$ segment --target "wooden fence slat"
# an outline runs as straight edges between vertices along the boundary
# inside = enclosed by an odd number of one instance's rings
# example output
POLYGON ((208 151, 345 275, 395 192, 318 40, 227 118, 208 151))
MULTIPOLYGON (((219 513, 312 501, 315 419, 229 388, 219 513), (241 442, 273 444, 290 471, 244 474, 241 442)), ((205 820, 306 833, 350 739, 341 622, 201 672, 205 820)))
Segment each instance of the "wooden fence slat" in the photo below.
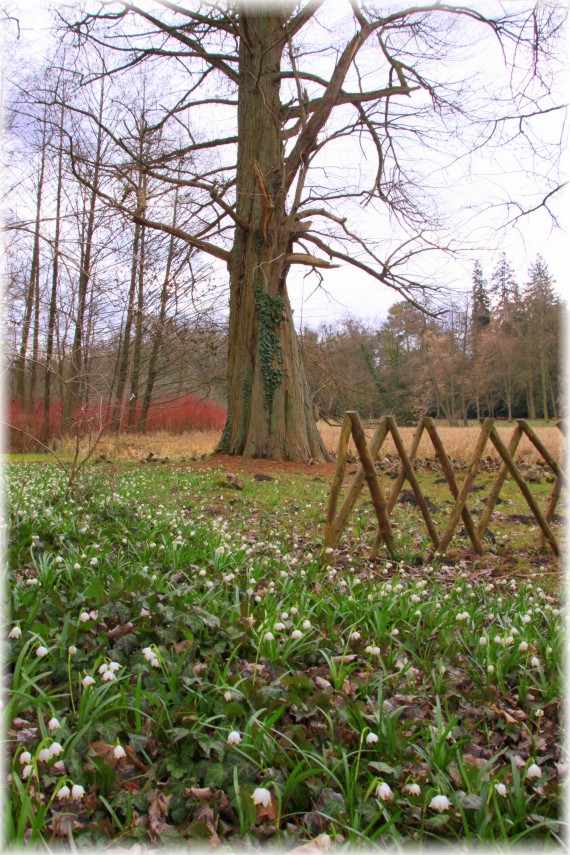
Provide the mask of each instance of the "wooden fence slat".
MULTIPOLYGON (((545 514, 546 521, 550 524, 553 519, 555 510, 561 495, 562 484, 562 480, 557 474, 551 493, 549 497, 545 514)), ((567 432, 567 426, 566 422, 558 421, 557 426, 566 438, 567 432)), ((543 548, 545 539, 544 534, 541 529, 540 542, 540 547, 543 548)), ((566 446, 564 453, 564 465, 566 462, 568 450, 566 446)), ((565 464, 563 469, 566 469, 565 464)))
POLYGON ((505 463, 510 473, 517 484, 534 515, 547 540, 548 540, 555 555, 559 556, 560 552, 556 539, 551 530, 549 525, 536 502, 525 480, 521 474, 513 460, 508 456, 508 451, 493 425, 490 435, 491 440, 505 463))
POLYGON ((388 415, 387 423, 395 445, 402 462, 404 471, 411 486, 425 521, 432 544, 437 548, 439 544, 439 538, 436 531, 426 502, 406 452, 395 421, 394 417, 388 415))
POLYGON ((439 551, 443 554, 450 542, 460 519, 468 496, 479 468, 481 456, 483 452, 493 428, 493 419, 489 418, 483 421, 480 433, 473 456, 455 503, 446 529, 440 540, 439 551))
MULTIPOLYGON (((488 498, 481 518, 478 524, 477 529, 478 535, 482 537, 486 529, 498 499, 508 471, 506 464, 502 463, 488 498)), ((523 434, 521 427, 517 424, 509 441, 508 452, 513 459, 523 434)))
POLYGON ((325 548, 330 545, 331 530, 335 515, 338 498, 344 478, 348 453, 349 444, 352 428, 352 424, 348 414, 345 414, 340 433, 337 454, 336 469, 331 488, 328 504, 324 543, 325 548))
MULTIPOLYGON (((396 480, 387 503, 388 507, 388 514, 391 513, 395 505, 399 494, 406 478, 406 473, 404 468, 402 468, 396 480)), ((412 461, 416 455, 424 428, 423 420, 420 420, 412 439, 409 456, 409 460, 412 461)), ((370 561, 376 560, 382 539, 382 534, 379 530, 377 533, 369 555, 370 561)))
MULTIPOLYGON (((432 442, 437 458, 439 461, 453 497, 456 501, 459 495, 459 490, 453 468, 438 433, 434 420, 429 417, 424 417, 423 422, 432 442)), ((461 514, 466 529, 476 551, 480 554, 484 553, 484 548, 468 508, 464 507, 461 514)), ((441 537, 440 539, 439 551, 441 551, 441 537)))
POLYGON ((565 473, 533 430, 525 420, 517 420, 517 422, 528 438, 539 452, 545 461, 555 473, 557 477, 561 478, 564 482, 564 486, 568 487, 568 480, 565 473))
MULTIPOLYGON (((334 548, 336 545, 344 529, 364 484, 365 477, 362 465, 360 465, 339 511, 331 526, 330 539, 329 545, 334 548)), ((388 433, 385 417, 382 417, 369 446, 371 456, 374 460, 388 433)), ((350 414, 351 410, 346 413, 350 414)))
POLYGON ((352 434, 361 462, 381 531, 389 553, 394 551, 393 535, 387 511, 386 500, 380 488, 377 474, 374 467, 374 459, 368 446, 360 418, 357 412, 351 411, 349 415, 352 425, 352 434))

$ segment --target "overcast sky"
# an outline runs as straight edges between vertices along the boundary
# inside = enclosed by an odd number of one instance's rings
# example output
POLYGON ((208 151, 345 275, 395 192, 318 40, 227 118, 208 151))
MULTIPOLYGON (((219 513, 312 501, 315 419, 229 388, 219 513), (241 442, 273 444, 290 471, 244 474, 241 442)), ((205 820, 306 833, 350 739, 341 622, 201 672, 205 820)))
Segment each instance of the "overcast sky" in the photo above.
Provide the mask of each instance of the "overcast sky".
MULTIPOLYGON (((480 207, 484 198, 499 207, 489 207, 484 214, 463 216, 462 235, 472 248, 458 258, 436 258, 431 256, 420 263, 417 273, 435 277, 447 291, 468 291, 471 286, 471 274, 474 260, 479 259, 487 276, 491 274, 501 252, 505 251, 515 270, 519 283, 524 284, 529 266, 538 253, 542 254, 556 280, 558 290, 564 296, 567 291, 568 246, 570 225, 568 194, 558 194, 549 205, 558 217, 561 228, 556 229, 547 211, 543 209, 518 221, 516 225, 506 230, 499 227, 506 218, 504 210, 500 205, 509 195, 516 196, 521 188, 521 173, 515 160, 500 162, 495 154, 491 159, 488 153, 481 153, 470 161, 471 176, 459 184, 450 180, 454 188, 442 190, 442 202, 452 209, 461 208, 465 211, 480 207)), ((397 297, 391 290, 344 264, 338 270, 324 271, 321 285, 314 276, 305 277, 306 269, 295 266, 289 279, 289 289, 297 325, 317 326, 322 322, 330 323, 347 316, 381 320, 397 297)), ((43 0, 18 0, 6 3, 7 10, 18 17, 20 26, 19 51, 22 57, 40 58, 48 48, 49 40, 47 34, 50 25, 49 4, 43 0)), ((566 74, 558 83, 558 92, 570 91, 570 76, 566 61, 566 74)), ((568 174, 568 152, 566 152, 564 173, 568 174)), ((544 118, 546 134, 549 120, 544 118)), ((16 25, 9 25, 13 35, 16 25)))

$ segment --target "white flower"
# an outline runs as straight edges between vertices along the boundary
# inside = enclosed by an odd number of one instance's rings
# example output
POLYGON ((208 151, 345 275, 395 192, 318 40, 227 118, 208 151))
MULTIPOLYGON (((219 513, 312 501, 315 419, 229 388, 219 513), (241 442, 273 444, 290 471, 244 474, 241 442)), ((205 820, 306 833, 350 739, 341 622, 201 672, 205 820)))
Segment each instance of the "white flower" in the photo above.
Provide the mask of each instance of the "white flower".
POLYGON ((91 610, 89 613, 89 615, 90 619, 95 620, 98 618, 98 611, 96 610, 91 610))
POLYGON ((379 741, 379 737, 374 733, 371 732, 367 734, 366 739, 366 743, 369 744, 374 744, 378 742, 379 741))
POLYGON ((106 670, 102 675, 102 680, 105 681, 113 681, 117 678, 115 678, 115 674, 110 670, 106 670))
POLYGON ((88 675, 83 678, 82 683, 83 687, 86 688, 91 685, 95 684, 95 680, 92 676, 88 675))
POLYGON ((85 791, 82 785, 74 784, 71 789, 71 797, 74 799, 80 799, 85 795, 85 791))
POLYGON ((70 645, 68 648, 68 654, 71 656, 76 654, 77 652, 77 647, 74 645, 70 645))
POLYGON ((376 787, 376 797, 383 801, 391 801, 393 798, 393 793, 390 786, 386 783, 382 782, 376 787))
POLYGON ((27 779, 33 772, 33 766, 29 764, 23 768, 22 773, 22 777, 23 779, 27 779))
POLYGON ((224 700, 227 702, 229 702, 233 700, 233 695, 231 691, 226 691, 224 694, 224 700))
POLYGON ((399 631, 397 628, 393 628, 391 632, 392 637, 393 636, 397 636, 399 635, 399 631))
POLYGON ((409 795, 418 796, 421 794, 421 789, 419 784, 415 783, 408 783, 403 788, 403 792, 409 795))
POLYGON ((380 652, 380 648, 376 646, 369 645, 365 648, 365 652, 370 654, 373 655, 379 655, 381 651, 380 652))
POLYGON ((152 667, 156 668, 160 666, 160 664, 159 659, 155 656, 149 660, 152 667))
POLYGON ((41 748, 38 754, 38 761, 41 762, 49 762, 52 756, 49 748, 41 748))
POLYGON ((526 614, 522 616, 521 621, 524 624, 531 622, 531 616, 527 614, 526 614))
POLYGON ((350 638, 353 641, 358 641, 361 637, 361 633, 357 631, 355 631, 351 633, 350 638))
POLYGON ((270 791, 265 788, 256 788, 253 792, 252 797, 254 805, 261 805, 266 806, 270 805, 272 800, 270 791))
POLYGON ((526 652, 528 649, 528 643, 525 641, 524 641, 519 644, 519 651, 522 652, 526 652))
POLYGON ((525 762, 522 758, 517 755, 516 754, 513 758, 513 762, 516 768, 524 768, 525 764, 525 762))
POLYGON ((489 674, 493 674, 495 670, 494 666, 495 665, 489 664, 487 668, 487 670, 489 674))
POLYGON ((227 738, 227 744, 234 744, 239 745, 242 740, 241 734, 236 731, 230 731, 227 738))
POLYGON ((147 661, 149 661, 156 655, 150 647, 146 647, 142 649, 142 653, 144 657, 147 661))
POLYGON ((41 645, 39 645, 36 649, 36 656, 41 658, 42 657, 46 656, 48 654, 48 650, 45 646, 41 645))
POLYGON ((487 637, 483 636, 479 638, 479 645, 483 647, 487 645, 488 641, 487 637))
POLYGON ((80 613, 79 618, 79 622, 86 622, 90 620, 91 620, 90 614, 88 612, 84 611, 80 613))
POLYGON ((79 563, 75 563, 73 566, 73 570, 77 571, 81 569, 81 565, 79 563))
POLYGON ((117 744, 114 748, 113 754, 115 759, 121 759, 125 757, 126 757, 126 753, 123 747, 119 744, 117 744))
POLYGON ((286 611, 281 614, 281 619, 282 621, 286 621, 287 620, 289 616, 288 611, 287 613, 286 611))
POLYGON ((109 669, 109 667, 106 663, 102 663, 99 667, 97 672, 101 675, 105 674, 109 669))
POLYGON ((507 795, 507 791, 506 787, 504 783, 496 783, 495 785, 495 789, 498 794, 502 796, 506 796, 507 795))
POLYGON ((23 765, 28 763, 31 761, 32 757, 31 753, 29 751, 25 751, 20 754, 18 758, 19 762, 23 765))
POLYGON ((540 768, 536 763, 532 763, 526 770, 525 777, 530 779, 534 778, 538 778, 542 776, 542 773, 540 768))
POLYGON ((115 661, 111 661, 109 664, 109 670, 113 672, 117 672, 122 667, 121 664, 115 661))
POLYGON ((296 615, 298 612, 298 608, 296 607, 292 607, 290 610, 291 615, 296 615))
POLYGON ((305 630, 307 630, 311 628, 311 622, 308 620, 304 620, 302 624, 302 628, 305 630))
POLYGON ((57 718, 53 717, 49 720, 49 721, 47 726, 49 731, 50 730, 55 730, 59 728, 60 724, 57 718))
POLYGON ((59 799, 64 799, 69 797, 71 793, 71 792, 68 786, 64 785, 59 788, 59 789, 56 794, 56 798, 59 799))
POLYGON ((285 629, 285 624, 281 622, 276 622, 274 625, 274 630, 277 631, 281 631, 285 629))
POLYGON ((540 665, 540 661, 537 656, 533 656, 530 660, 530 665, 533 667, 539 667, 540 665))
POLYGON ((266 632, 263 637, 263 640, 268 641, 273 641, 274 639, 274 635, 270 632, 266 632))
POLYGON ((303 634, 300 630, 296 629, 291 634, 291 638, 296 640, 302 638, 303 634))
POLYGON ((446 795, 439 795, 432 798, 430 802, 429 807, 441 813, 451 807, 451 803, 446 795))
POLYGON ((50 759, 55 756, 59 756, 64 750, 61 744, 57 742, 53 742, 49 748, 50 759))
POLYGON ((10 631, 8 635, 9 639, 18 639, 22 636, 22 632, 20 627, 16 625, 10 631))

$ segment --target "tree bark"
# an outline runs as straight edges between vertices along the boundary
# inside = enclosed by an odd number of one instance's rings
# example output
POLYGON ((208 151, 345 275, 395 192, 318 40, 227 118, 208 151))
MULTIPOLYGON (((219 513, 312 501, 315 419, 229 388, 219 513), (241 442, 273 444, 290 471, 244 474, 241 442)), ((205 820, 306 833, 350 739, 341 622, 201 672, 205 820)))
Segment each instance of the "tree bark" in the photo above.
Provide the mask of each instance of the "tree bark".
POLYGON ((240 14, 241 29, 238 111, 237 218, 235 238, 229 261, 230 285, 230 309, 228 371, 228 415, 218 450, 228 454, 298 461, 325 460, 328 456, 314 421, 310 394, 286 287, 287 266, 285 257, 292 244, 290 226, 285 208, 285 168, 281 135, 280 66, 284 42, 282 19, 277 12, 251 9, 240 14))

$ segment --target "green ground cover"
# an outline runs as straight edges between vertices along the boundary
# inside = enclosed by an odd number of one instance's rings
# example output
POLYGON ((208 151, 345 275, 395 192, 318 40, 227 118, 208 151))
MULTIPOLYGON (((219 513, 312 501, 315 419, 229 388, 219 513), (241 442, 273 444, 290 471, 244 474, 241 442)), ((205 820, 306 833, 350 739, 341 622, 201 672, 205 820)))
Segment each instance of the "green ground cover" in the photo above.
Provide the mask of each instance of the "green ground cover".
MULTIPOLYGON (((439 842, 531 842, 540 849, 563 839, 559 793, 562 764, 559 715, 562 638, 558 561, 538 549, 538 532, 512 483, 506 483, 484 557, 474 555, 460 536, 445 559, 426 561, 429 545, 418 509, 408 502, 398 503, 393 518, 399 555, 370 564, 367 555, 374 529, 372 509, 362 500, 337 551, 320 559, 322 529, 329 484, 319 476, 280 473, 263 482, 245 474, 243 490, 235 490, 221 470, 98 464, 84 469, 69 491, 64 474, 52 465, 5 466, 9 502, 7 548, 10 581, 6 660, 12 687, 6 711, 7 767, 12 808, 5 828, 11 845, 63 842, 75 847, 142 842, 176 845, 190 841, 237 846, 293 848, 316 838, 319 848, 439 842)), ((421 475, 422 488, 439 509, 433 515, 440 529, 449 510, 449 492, 436 473, 421 475)), ((551 486, 537 483, 532 490, 545 498, 551 486)), ((477 485, 489 486, 493 473, 482 473, 477 485)))

